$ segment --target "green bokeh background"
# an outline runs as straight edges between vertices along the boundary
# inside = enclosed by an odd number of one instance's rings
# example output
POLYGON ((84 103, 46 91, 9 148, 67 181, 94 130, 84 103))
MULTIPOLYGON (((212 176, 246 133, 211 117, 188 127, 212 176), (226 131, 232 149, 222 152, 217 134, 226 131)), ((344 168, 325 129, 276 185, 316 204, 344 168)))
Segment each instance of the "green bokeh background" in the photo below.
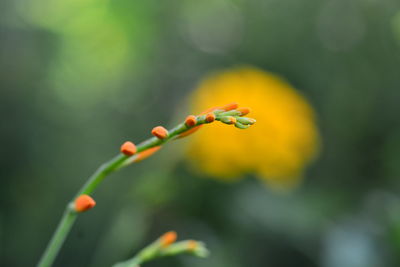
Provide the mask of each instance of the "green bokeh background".
POLYGON ((187 0, 183 1, 93 0, 1 0, 0 5, 0 179, 0 266, 34 266, 42 253, 69 199, 98 165, 113 156, 121 143, 127 140, 139 141, 149 137, 149 129, 158 124, 171 126, 186 115, 186 98, 203 76, 212 71, 242 64, 250 64, 282 75, 306 96, 317 112, 323 147, 321 157, 308 169, 304 183, 293 192, 285 194, 274 192, 252 177, 228 184, 195 174, 187 167, 179 143, 172 144, 148 160, 110 176, 94 195, 98 204, 95 209, 79 217, 54 266, 109 266, 128 257, 164 232, 173 229, 183 238, 205 240, 212 254, 207 260, 195 259, 189 256, 158 260, 144 266, 273 267, 298 266, 353 267, 400 266, 400 72, 400 2, 396 0, 187 0))

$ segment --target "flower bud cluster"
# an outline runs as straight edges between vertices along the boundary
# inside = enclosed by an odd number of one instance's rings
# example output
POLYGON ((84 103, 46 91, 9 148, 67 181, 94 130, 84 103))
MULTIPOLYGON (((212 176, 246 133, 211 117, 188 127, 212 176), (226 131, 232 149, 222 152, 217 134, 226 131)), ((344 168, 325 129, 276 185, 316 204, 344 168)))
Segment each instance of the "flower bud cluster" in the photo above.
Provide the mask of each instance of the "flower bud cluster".
POLYGON ((205 124, 211 123, 215 121, 219 121, 225 124, 232 125, 240 129, 246 129, 256 122, 254 118, 242 117, 249 113, 250 109, 246 107, 241 107, 241 109, 237 103, 231 103, 221 107, 215 107, 208 109, 197 115, 189 115, 181 125, 169 131, 162 126, 157 126, 152 129, 151 134, 157 139, 153 139, 152 146, 147 145, 145 149, 141 143, 137 147, 134 143, 127 141, 120 147, 120 152, 129 158, 124 165, 126 165, 134 162, 138 162, 152 155, 162 147, 162 144, 174 138, 180 138, 185 137, 195 132, 205 124))
POLYGON ((250 109, 246 107, 238 108, 238 105, 234 103, 231 104, 226 106, 221 109, 222 111, 218 112, 217 116, 217 120, 221 121, 221 122, 229 125, 232 124, 236 127, 240 129, 246 129, 248 128, 256 122, 256 120, 252 118, 244 117, 243 116, 248 114, 249 112, 250 114, 250 109))
POLYGON ((237 103, 231 103, 222 107, 217 107, 207 110, 203 112, 198 116, 192 115, 188 116, 185 121, 185 124, 188 129, 189 130, 180 135, 180 137, 186 136, 198 130, 200 126, 206 123, 210 123, 217 120, 225 124, 232 125, 240 129, 246 129, 252 125, 257 121, 252 118, 242 117, 249 113, 250 109, 246 107, 239 108, 237 103))

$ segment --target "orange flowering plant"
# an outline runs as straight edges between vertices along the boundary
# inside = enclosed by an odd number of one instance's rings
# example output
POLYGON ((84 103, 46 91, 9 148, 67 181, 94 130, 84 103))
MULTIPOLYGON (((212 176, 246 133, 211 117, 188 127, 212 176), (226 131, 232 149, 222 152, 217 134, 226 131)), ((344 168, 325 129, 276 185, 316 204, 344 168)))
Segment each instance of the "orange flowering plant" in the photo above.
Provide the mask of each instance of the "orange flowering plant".
MULTIPOLYGON (((255 119, 244 117, 250 112, 249 108, 238 108, 238 103, 232 103, 224 106, 212 108, 207 110, 196 116, 192 115, 188 116, 185 121, 170 130, 168 130, 161 126, 158 126, 152 129, 151 134, 154 136, 136 145, 128 141, 122 144, 119 154, 109 161, 100 166, 81 188, 73 199, 67 206, 55 232, 38 264, 39 267, 47 267, 52 265, 58 253, 78 215, 93 208, 97 204, 91 196, 90 196, 103 180, 107 176, 113 172, 133 163, 141 161, 157 152, 163 145, 169 141, 184 137, 198 130, 201 126, 215 121, 219 121, 225 124, 232 125, 240 129, 246 129, 256 122, 255 119)), ((208 253, 203 243, 191 240, 182 241, 175 243, 176 237, 176 232, 168 232, 153 243, 146 247, 135 256, 129 260, 114 265, 114 267, 133 267, 158 257, 175 255, 185 253, 189 253, 199 257, 205 257, 208 253)))

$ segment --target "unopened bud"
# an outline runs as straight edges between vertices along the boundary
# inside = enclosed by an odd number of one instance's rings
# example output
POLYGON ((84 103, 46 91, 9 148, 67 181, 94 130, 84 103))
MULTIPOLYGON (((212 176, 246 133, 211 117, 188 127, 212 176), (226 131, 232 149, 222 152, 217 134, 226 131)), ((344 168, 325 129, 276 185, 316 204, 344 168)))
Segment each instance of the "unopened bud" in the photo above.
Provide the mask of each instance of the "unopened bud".
POLYGON ((216 116, 215 115, 214 113, 208 113, 205 118, 205 119, 207 123, 211 123, 211 122, 215 121, 216 116))
POLYGON ((223 117, 219 120, 222 120, 220 121, 226 124, 235 124, 237 121, 235 117, 230 116, 227 116, 223 117))
POLYGON ((164 139, 168 137, 168 132, 165 128, 161 126, 156 126, 158 127, 154 127, 151 132, 152 134, 153 135, 160 139, 164 139))
POLYGON ((170 245, 176 241, 177 237, 177 233, 174 231, 170 231, 164 234, 164 235, 160 237, 160 242, 162 247, 164 248, 170 245))
POLYGON ((187 127, 192 127, 196 125, 197 124, 197 120, 196 116, 192 115, 190 115, 185 119, 185 123, 187 127))
POLYGON ((83 212, 88 210, 92 208, 96 205, 96 202, 88 195, 84 194, 75 199, 74 204, 75 208, 74 206, 76 212, 83 212))
POLYGON ((250 125, 245 125, 239 122, 236 122, 235 125, 236 128, 242 129, 246 129, 250 127, 250 125))
POLYGON ((233 110, 238 108, 238 103, 235 102, 228 104, 220 108, 223 110, 228 111, 233 110))
POLYGON ((244 107, 236 109, 241 113, 241 116, 248 115, 246 114, 250 113, 250 108, 244 107))
POLYGON ((126 142, 122 145, 120 149, 121 153, 122 153, 127 156, 131 156, 135 154, 137 150, 136 145, 131 142, 128 141, 126 142))
POLYGON ((256 120, 252 118, 243 117, 239 117, 238 116, 237 121, 245 125, 251 125, 255 123, 256 121, 256 120))
POLYGON ((226 111, 222 112, 219 114, 217 115, 222 116, 241 116, 241 112, 237 110, 229 110, 231 111, 226 111))

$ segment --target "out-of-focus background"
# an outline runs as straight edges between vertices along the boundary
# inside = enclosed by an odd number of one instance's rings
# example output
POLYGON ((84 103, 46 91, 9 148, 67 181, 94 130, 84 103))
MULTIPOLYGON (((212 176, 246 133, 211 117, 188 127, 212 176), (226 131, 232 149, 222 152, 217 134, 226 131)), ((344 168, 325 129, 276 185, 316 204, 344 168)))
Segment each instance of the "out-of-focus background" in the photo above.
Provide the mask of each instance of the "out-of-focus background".
POLYGON ((96 167, 116 154, 122 141, 138 142, 148 138, 150 129, 157 125, 172 126, 203 106, 223 104, 237 96, 237 102, 252 106, 257 123, 253 129, 242 130, 221 124, 224 130, 203 129, 182 141, 173 142, 149 159, 108 177, 93 196, 97 202, 96 208, 79 217, 54 266, 108 266, 127 258, 164 232, 175 229, 181 237, 204 240, 212 253, 208 259, 195 259, 189 256, 158 260, 144 266, 206 266, 210 267, 271 266, 371 267, 400 265, 400 72, 400 2, 396 0, 205 0, 199 1, 67 0, 1 0, 0 5, 0 178, 0 266, 32 266, 36 264, 59 220, 65 205, 96 167))

